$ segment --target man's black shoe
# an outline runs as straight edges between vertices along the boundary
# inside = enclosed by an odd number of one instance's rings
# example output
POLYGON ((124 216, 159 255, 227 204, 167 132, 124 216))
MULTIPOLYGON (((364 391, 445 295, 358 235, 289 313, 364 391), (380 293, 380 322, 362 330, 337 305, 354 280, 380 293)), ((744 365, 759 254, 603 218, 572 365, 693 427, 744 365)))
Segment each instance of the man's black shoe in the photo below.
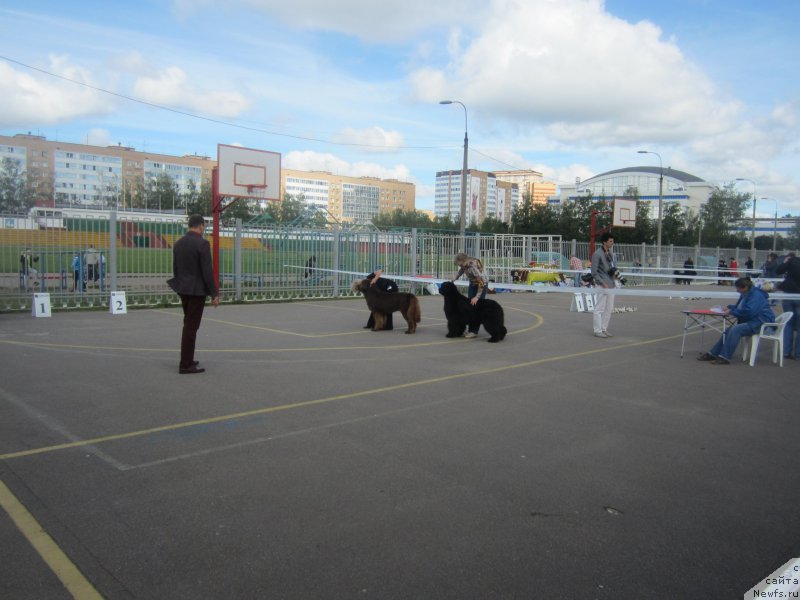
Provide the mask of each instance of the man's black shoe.
POLYGON ((193 365, 192 367, 186 368, 179 368, 179 374, 196 374, 205 372, 205 368, 197 368, 199 367, 193 365))

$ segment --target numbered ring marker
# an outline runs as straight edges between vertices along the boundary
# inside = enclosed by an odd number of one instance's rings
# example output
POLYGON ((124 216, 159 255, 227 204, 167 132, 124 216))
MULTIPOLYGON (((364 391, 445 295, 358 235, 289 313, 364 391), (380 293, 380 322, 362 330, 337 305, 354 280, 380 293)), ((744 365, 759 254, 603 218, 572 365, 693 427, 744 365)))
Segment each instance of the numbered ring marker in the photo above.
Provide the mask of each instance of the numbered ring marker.
POLYGON ((110 314, 127 314, 126 297, 126 292, 111 292, 110 299, 110 314))

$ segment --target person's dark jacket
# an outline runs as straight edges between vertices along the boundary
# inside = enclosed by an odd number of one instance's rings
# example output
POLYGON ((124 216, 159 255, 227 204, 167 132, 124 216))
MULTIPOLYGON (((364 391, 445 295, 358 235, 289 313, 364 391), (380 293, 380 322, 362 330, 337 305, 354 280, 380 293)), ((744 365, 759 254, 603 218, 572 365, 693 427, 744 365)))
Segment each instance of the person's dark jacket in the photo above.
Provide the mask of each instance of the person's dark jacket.
POLYGON ((776 278, 776 270, 779 265, 777 260, 767 260, 764 264, 762 268, 763 277, 768 278, 776 278))
MULTIPOLYGON (((374 286, 380 291, 388 293, 396 293, 399 289, 398 285, 393 280, 381 277, 375 282, 374 286)), ((367 275, 367 279, 372 280, 375 276, 374 272, 367 275)))
POLYGON ((788 293, 800 293, 800 258, 796 257, 790 257, 789 259, 778 266, 775 271, 776 275, 780 276, 785 274, 785 279, 777 287, 782 291, 788 293))
POLYGON ((176 242, 173 248, 173 277, 166 282, 171 289, 180 295, 216 297, 218 293, 216 284, 213 277, 212 262, 210 244, 200 234, 190 230, 180 239, 176 242))

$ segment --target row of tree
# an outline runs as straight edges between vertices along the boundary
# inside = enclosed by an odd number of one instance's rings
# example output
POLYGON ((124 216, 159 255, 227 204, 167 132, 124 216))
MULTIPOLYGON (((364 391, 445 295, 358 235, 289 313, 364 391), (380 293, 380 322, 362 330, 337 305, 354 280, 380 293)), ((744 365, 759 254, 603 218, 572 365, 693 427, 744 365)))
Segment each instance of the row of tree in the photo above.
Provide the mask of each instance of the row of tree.
MULTIPOLYGON (((751 222, 746 214, 752 195, 737 193, 734 183, 721 187, 716 187, 699 212, 692 211, 675 202, 667 202, 662 205, 661 238, 663 245, 750 248, 750 237, 747 232, 738 231, 740 226, 751 222)), ((612 224, 613 199, 586 197, 559 205, 532 203, 528 194, 512 212, 509 224, 492 217, 486 218, 480 224, 472 223, 465 229, 485 233, 509 233, 539 235, 560 235, 564 239, 589 240, 593 213, 597 234, 612 224)), ((653 244, 657 241, 658 219, 651 217, 651 202, 638 202, 638 192, 634 187, 626 190, 625 198, 637 200, 636 223, 634 228, 613 227, 615 241, 628 244, 653 244)), ((459 230, 458 220, 443 217, 433 219, 421 212, 396 210, 393 214, 380 215, 372 222, 379 227, 413 227, 459 230)), ((776 249, 780 250, 800 247, 800 219, 796 219, 795 226, 789 237, 777 237, 776 249)), ((758 250, 772 249, 773 235, 756 236, 755 245, 758 250)))
MULTIPOLYGON (((687 209, 675 202, 666 202, 662 207, 662 241, 663 245, 722 247, 750 247, 749 235, 738 230, 738 225, 748 222, 745 214, 752 199, 750 195, 736 192, 735 185, 731 183, 721 188, 717 187, 698 213, 687 209)), ((479 224, 471 223, 467 230, 488 233, 509 233, 539 235, 559 235, 564 239, 589 240, 593 214, 597 232, 610 225, 613 199, 586 197, 559 205, 532 203, 528 194, 514 209, 509 224, 489 216, 479 224)), ((166 173, 146 181, 142 179, 122 190, 107 190, 108 194, 100 194, 103 208, 165 210, 184 210, 188 213, 211 215, 211 190, 209 185, 190 182, 185 192, 181 192, 174 180, 166 173)), ((239 217, 244 223, 253 222, 325 226, 330 220, 324 211, 310 206, 302 198, 286 195, 282 202, 235 201, 223 213, 223 223, 232 224, 239 217)), ((43 194, 53 200, 52 184, 42 181, 30 181, 15 161, 5 158, 0 166, 0 214, 25 214, 43 194)), ((420 211, 399 209, 393 212, 378 214, 371 223, 378 228, 413 228, 455 231, 459 229, 458 219, 450 216, 431 217, 420 211)), ((635 228, 614 228, 615 240, 622 243, 656 243, 658 223, 650 214, 651 202, 638 202, 635 228)), ((777 249, 800 247, 800 218, 789 238, 777 238, 777 249)), ((773 236, 758 236, 755 243, 758 249, 772 249, 773 236)), ((628 188, 625 198, 638 200, 637 188, 628 188)))

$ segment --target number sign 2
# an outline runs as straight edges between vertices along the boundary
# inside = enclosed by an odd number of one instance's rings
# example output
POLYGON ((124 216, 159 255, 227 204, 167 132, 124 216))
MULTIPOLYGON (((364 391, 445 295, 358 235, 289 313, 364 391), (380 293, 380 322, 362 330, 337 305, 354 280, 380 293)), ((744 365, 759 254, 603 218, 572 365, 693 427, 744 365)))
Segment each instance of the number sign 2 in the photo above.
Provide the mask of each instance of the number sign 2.
POLYGON ((110 314, 127 314, 126 297, 126 293, 117 291, 118 292, 111 292, 110 299, 110 314))

